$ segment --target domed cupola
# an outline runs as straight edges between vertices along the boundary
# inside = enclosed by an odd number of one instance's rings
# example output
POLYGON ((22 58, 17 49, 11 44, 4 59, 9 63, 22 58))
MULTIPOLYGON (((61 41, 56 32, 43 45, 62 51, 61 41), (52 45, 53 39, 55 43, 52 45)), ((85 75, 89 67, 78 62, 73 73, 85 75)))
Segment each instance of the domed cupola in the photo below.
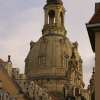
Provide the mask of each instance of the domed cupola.
POLYGON ((68 38, 66 36, 66 30, 64 26, 64 17, 65 11, 62 0, 47 0, 47 2, 45 6, 44 5, 45 18, 44 16, 45 21, 44 26, 42 32, 42 37, 38 40, 40 41, 35 42, 31 42, 30 45, 30 50, 28 55, 25 61, 25 74, 26 72, 27 76, 33 78, 34 76, 37 80, 38 75, 42 77, 42 78, 45 77, 54 76, 55 78, 55 73, 59 73, 57 72, 57 68, 62 70, 62 72, 60 71, 63 75, 65 75, 66 63, 67 58, 65 57, 67 56, 71 57, 72 53, 72 44, 68 38))

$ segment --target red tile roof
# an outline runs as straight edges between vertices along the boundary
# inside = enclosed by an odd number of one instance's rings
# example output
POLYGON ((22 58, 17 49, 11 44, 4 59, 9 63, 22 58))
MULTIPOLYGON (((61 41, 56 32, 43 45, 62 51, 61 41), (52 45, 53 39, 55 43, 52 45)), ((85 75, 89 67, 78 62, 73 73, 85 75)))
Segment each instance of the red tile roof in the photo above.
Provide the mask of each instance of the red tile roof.
POLYGON ((0 58, 0 63, 4 63, 5 62, 1 59, 0 58))
POLYGON ((90 20, 89 24, 96 24, 100 23, 100 3, 96 3, 95 8, 95 13, 91 20, 90 20))

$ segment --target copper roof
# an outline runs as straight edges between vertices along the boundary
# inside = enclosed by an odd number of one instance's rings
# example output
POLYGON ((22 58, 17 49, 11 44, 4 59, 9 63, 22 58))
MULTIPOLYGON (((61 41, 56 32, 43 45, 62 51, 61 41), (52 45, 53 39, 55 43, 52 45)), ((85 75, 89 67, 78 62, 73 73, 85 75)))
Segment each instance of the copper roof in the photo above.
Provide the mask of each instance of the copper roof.
POLYGON ((96 24, 100 23, 100 3, 96 3, 95 8, 95 13, 93 17, 91 19, 89 23, 90 24, 96 24))

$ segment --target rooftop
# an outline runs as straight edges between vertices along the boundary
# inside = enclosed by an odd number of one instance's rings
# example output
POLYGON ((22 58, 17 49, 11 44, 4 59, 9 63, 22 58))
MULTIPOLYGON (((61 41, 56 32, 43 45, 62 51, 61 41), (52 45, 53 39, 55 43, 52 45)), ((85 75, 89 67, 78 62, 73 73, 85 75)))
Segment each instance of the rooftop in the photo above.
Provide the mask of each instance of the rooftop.
POLYGON ((95 13, 91 19, 89 23, 90 24, 96 24, 100 23, 100 3, 96 3, 95 8, 95 13))
POLYGON ((90 39, 91 45, 94 52, 95 52, 95 34, 98 30, 100 33, 100 2, 98 3, 96 3, 95 6, 95 13, 87 25, 88 34, 90 39))
POLYGON ((0 63, 4 63, 5 61, 0 58, 0 63))

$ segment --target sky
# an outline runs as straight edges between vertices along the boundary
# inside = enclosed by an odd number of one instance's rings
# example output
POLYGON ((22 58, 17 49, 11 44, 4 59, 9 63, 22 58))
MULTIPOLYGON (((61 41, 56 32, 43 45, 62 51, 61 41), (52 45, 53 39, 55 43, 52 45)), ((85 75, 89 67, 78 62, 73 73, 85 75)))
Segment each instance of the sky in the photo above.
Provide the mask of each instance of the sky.
MULTIPOLYGON (((41 31, 43 27, 44 21, 44 15, 43 6, 44 6, 46 2, 45 1, 47 0, 0 0, 0 58, 4 59, 6 62, 8 54, 9 55, 11 55, 11 59, 13 64, 13 67, 17 67, 20 68, 21 72, 24 72, 24 68, 25 64, 24 61, 29 51, 30 41, 36 41, 40 38, 42 34, 41 31)), ((66 11, 65 20, 65 26, 67 30, 67 37, 73 42, 78 41, 79 45, 79 52, 83 60, 83 65, 84 79, 86 86, 88 85, 90 77, 91 77, 92 70, 95 65, 95 56, 93 52, 92 51, 88 35, 86 27, 86 23, 88 23, 94 13, 95 2, 100 2, 100 0, 95 0, 97 1, 91 0, 63 0, 66 11)))

